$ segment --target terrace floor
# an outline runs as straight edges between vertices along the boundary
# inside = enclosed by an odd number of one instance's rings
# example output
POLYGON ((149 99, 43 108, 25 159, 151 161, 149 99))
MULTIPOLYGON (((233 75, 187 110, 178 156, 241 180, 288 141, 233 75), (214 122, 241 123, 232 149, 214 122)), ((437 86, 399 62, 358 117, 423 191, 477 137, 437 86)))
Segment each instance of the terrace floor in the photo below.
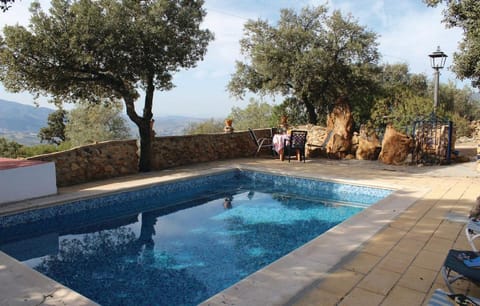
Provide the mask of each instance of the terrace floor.
MULTIPOLYGON (((398 188, 402 190, 418 191, 407 207, 392 218, 386 217, 378 226, 374 233, 346 256, 342 256, 337 264, 312 278, 293 296, 263 302, 251 297, 236 300, 223 296, 224 300, 207 301, 204 305, 355 305, 425 305, 434 290, 438 288, 446 288, 439 271, 450 248, 469 249, 464 233, 466 218, 480 192, 480 172, 475 161, 447 166, 417 167, 413 166, 390 166, 374 161, 311 159, 305 163, 281 161, 262 157, 256 159, 238 159, 171 169, 59 189, 59 195, 27 201, 0 205, 0 215, 36 207, 52 205, 73 199, 92 196, 185 177, 198 173, 236 167, 262 170, 285 174, 379 186, 398 188)), ((88 305, 92 303, 60 286, 55 287, 51 282, 20 266, 0 251, 0 305, 35 305, 42 302, 46 305, 57 305, 63 303, 74 305, 88 305)), ((480 297, 480 289, 464 281, 458 285, 458 291, 480 297)), ((335 245, 330 247, 335 252, 335 245)))

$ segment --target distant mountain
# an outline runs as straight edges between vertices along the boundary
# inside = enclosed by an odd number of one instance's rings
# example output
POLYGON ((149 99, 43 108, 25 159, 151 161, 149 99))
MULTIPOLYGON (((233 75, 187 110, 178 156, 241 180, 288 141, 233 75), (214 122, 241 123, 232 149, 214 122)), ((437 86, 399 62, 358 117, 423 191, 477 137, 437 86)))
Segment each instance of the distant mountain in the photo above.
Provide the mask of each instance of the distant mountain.
MULTIPOLYGON (((55 110, 44 107, 37 107, 0 99, 0 136, 17 142, 26 145, 31 145, 41 143, 37 135, 41 128, 47 126, 48 115, 55 110)), ((184 116, 160 116, 155 118, 154 126, 157 136, 164 136, 183 135, 183 131, 191 123, 198 123, 207 119, 184 116)), ((129 118, 124 116, 130 128, 133 137, 137 137, 138 133, 138 129, 129 118)))
POLYGON ((54 111, 53 109, 42 107, 37 107, 23 104, 11 101, 1 100, 0 98, 0 132, 30 132, 37 133, 43 127, 47 125, 48 115, 54 111))
POLYGON ((25 145, 30 145, 37 144, 40 142, 37 136, 39 129, 47 125, 48 115, 54 111, 53 109, 42 107, 37 107, 0 99, 0 137, 4 137, 10 140, 12 140, 25 145))
MULTIPOLYGON (((185 129, 192 123, 200 123, 208 119, 195 117, 172 115, 168 116, 154 116, 154 129, 156 133, 156 136, 176 136, 183 135, 185 129)), ((127 122, 131 132, 132 136, 138 137, 138 127, 125 115, 124 117, 127 122)))
POLYGON ((160 116, 155 118, 154 129, 158 137, 159 136, 166 136, 183 135, 184 130, 192 123, 197 123, 207 120, 204 118, 199 118, 183 116, 160 116))

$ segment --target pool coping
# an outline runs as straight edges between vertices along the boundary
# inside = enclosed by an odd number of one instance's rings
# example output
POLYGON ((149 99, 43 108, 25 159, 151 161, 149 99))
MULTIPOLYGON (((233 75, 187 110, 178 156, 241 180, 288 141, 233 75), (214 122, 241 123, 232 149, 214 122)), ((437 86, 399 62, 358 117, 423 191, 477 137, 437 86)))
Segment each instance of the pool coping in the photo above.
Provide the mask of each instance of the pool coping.
MULTIPOLYGON (((16 211, 10 210, 7 214, 64 204, 69 202, 144 188, 154 185, 188 179, 195 177, 235 170, 249 170, 279 175, 286 175, 317 180, 395 190, 391 195, 311 241, 214 296, 205 301, 200 305, 273 305, 286 304, 304 291, 317 283, 332 269, 340 265, 344 259, 353 254, 363 244, 428 191, 424 188, 415 189, 369 181, 364 182, 355 180, 327 178, 297 173, 293 175, 288 171, 275 171, 246 166, 229 166, 231 167, 211 168, 181 176, 136 178, 134 182, 130 181, 127 188, 122 183, 109 190, 88 189, 78 192, 57 195, 28 201, 16 211), (344 239, 344 235, 349 235, 348 239, 344 239)), ((70 289, 27 267, 4 253, 0 252, 0 290, 1 302, 16 306, 15 301, 24 306, 26 301, 75 301, 74 305, 97 305, 96 303, 70 289)))

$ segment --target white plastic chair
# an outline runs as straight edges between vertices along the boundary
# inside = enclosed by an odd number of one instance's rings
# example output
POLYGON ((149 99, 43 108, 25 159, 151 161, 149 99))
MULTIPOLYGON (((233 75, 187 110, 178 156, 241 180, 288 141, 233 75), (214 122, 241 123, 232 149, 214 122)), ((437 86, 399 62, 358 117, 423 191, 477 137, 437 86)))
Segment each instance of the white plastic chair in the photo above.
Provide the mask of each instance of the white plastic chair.
POLYGON ((480 299, 470 296, 460 294, 456 294, 458 295, 448 293, 440 289, 436 289, 429 300, 427 306, 446 306, 465 305, 463 304, 458 304, 463 302, 466 305, 480 305, 480 299))
POLYGON ((470 219, 466 226, 465 233, 468 241, 471 247, 474 252, 478 252, 478 250, 476 246, 475 245, 474 240, 479 237, 480 237, 480 221, 475 221, 477 220, 470 219))

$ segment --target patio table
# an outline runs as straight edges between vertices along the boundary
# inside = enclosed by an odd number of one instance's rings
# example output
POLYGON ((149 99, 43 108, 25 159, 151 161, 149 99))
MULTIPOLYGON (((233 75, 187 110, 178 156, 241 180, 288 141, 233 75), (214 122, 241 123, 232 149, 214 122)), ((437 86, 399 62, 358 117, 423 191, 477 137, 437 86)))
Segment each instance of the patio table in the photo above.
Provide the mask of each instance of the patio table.
POLYGON ((287 144, 288 143, 290 139, 290 135, 289 135, 286 133, 282 134, 274 134, 272 141, 275 151, 279 154, 280 158, 280 160, 284 161, 284 150, 285 140, 287 144))

